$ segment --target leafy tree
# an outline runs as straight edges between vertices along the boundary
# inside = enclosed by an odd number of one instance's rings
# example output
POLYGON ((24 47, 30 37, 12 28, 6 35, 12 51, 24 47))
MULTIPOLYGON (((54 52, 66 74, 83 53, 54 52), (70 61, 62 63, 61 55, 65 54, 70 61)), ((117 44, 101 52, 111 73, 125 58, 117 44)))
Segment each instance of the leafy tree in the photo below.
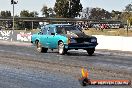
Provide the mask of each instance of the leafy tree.
POLYGON ((20 12, 20 17, 38 17, 38 13, 36 11, 30 12, 28 10, 24 10, 20 12))
POLYGON ((125 11, 129 11, 128 12, 132 11, 132 4, 128 4, 125 8, 125 11))
POLYGON ((0 14, 1 17, 11 17, 11 12, 9 11, 1 11, 0 14))
POLYGON ((130 20, 132 16, 132 12, 122 12, 121 16, 121 20, 125 23, 128 21, 126 20, 130 20))
POLYGON ((132 26, 132 4, 129 4, 126 6, 125 7, 124 13, 123 11, 121 15, 121 19, 124 23, 128 23, 127 22, 128 19, 130 23, 132 26))
POLYGON ((53 9, 51 8, 46 7, 48 6, 43 6, 43 8, 41 10, 43 16, 46 17, 55 17, 55 13, 53 9))
POLYGON ((20 17, 30 17, 30 14, 28 10, 24 10, 20 12, 20 17))
POLYGON ((80 14, 78 13, 81 12, 83 7, 82 8, 82 3, 81 5, 80 0, 71 0, 71 2, 69 10, 69 15, 70 13, 69 17, 76 17, 80 14))
MULTIPOLYGON (((28 10, 24 10, 20 12, 20 17, 38 17, 38 13, 35 11, 33 12, 29 12, 28 10)), ((24 21, 26 22, 18 22, 17 24, 19 28, 23 28, 23 27, 28 29, 32 29, 32 23, 32 22, 24 21)), ((34 26, 33 28, 37 28, 39 24, 38 22, 33 22, 33 27, 34 26)))
POLYGON ((119 11, 115 11, 113 9, 111 13, 112 15, 112 19, 115 20, 120 20, 121 18, 121 14, 123 13, 119 11))
POLYGON ((57 17, 68 17, 68 12, 69 6, 68 8, 69 5, 67 0, 56 0, 55 4, 54 9, 56 13, 57 17))
POLYGON ((90 14, 91 10, 92 9, 88 7, 84 9, 83 9, 81 14, 81 18, 84 18, 89 19, 90 14))
MULTIPOLYGON (((0 13, 0 17, 5 17, 3 18, 10 17, 11 17, 11 12, 9 11, 1 11, 0 13)), ((11 25, 11 21, 2 21, 1 20, 0 25, 6 28, 13 26, 11 25)))
POLYGON ((128 20, 129 22, 129 26, 132 25, 132 18, 131 16, 128 20))
POLYGON ((43 16, 45 17, 49 17, 48 8, 47 6, 43 6, 43 8, 41 10, 43 16))
POLYGON ((92 19, 102 20, 103 19, 111 19, 111 13, 103 9, 99 8, 92 8, 90 14, 89 18, 92 19))
POLYGON ((59 17, 72 18, 77 17, 79 14, 80 11, 81 13, 82 9, 82 3, 81 5, 80 0, 56 0, 54 8, 55 11, 57 16, 59 17))
POLYGON ((29 13, 29 17, 38 17, 38 13, 35 11, 29 13))
POLYGON ((55 13, 53 8, 48 8, 49 17, 55 17, 55 13))

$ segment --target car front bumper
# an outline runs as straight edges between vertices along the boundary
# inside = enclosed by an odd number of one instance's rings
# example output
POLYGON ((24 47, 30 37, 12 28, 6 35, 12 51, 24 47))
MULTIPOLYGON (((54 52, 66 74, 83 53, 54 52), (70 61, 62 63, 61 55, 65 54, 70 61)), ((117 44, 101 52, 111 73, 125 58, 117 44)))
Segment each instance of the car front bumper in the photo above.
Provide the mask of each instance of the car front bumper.
POLYGON ((85 49, 94 48, 99 44, 97 43, 69 43, 71 44, 66 44, 65 47, 65 49, 85 49))

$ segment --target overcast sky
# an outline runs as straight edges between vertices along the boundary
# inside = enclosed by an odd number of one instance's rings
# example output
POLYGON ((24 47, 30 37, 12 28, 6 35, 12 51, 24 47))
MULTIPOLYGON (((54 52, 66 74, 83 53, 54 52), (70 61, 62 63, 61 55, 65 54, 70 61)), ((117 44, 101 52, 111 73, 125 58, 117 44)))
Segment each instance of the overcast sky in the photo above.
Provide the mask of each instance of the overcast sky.
MULTIPOLYGON (((83 6, 83 8, 90 7, 95 7, 104 8, 106 10, 110 12, 113 10, 121 11, 125 9, 125 6, 131 3, 132 3, 132 0, 81 0, 81 2, 83 6)), ((40 11, 43 6, 43 5, 47 5, 49 7, 53 7, 56 0, 15 0, 19 2, 17 3, 19 4, 15 5, 15 14, 19 15, 19 13, 23 10, 36 11, 40 14, 38 15, 41 16, 41 12, 40 11)), ((7 10, 12 12, 12 9, 11 0, 0 0, 0 11, 4 11, 7 10)))

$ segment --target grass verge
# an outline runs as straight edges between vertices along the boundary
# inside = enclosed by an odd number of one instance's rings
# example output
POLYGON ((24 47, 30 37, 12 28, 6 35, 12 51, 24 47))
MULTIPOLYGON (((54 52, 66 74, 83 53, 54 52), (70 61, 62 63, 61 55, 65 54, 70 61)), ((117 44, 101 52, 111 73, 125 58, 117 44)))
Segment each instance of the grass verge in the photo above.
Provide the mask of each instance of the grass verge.
POLYGON ((82 30, 88 35, 102 35, 115 36, 132 36, 132 28, 131 30, 129 29, 127 33, 127 30, 122 28, 118 29, 107 29, 101 30, 97 30, 93 28, 88 28, 90 29, 82 30))

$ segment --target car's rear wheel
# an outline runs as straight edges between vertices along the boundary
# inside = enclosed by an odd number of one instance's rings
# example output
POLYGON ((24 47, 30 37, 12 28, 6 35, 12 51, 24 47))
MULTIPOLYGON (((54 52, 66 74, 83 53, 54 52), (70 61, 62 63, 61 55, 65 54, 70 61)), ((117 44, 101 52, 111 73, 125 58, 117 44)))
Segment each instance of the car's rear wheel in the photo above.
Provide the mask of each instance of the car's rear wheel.
POLYGON ((91 56, 94 54, 95 48, 90 48, 92 49, 88 49, 86 50, 90 57, 91 56))
POLYGON ((42 47, 41 43, 37 41, 36 44, 37 51, 41 53, 47 53, 48 49, 49 48, 46 48, 42 47))
POLYGON ((65 46, 63 42, 59 42, 58 45, 58 51, 60 55, 62 55, 66 54, 68 50, 64 48, 65 46))

